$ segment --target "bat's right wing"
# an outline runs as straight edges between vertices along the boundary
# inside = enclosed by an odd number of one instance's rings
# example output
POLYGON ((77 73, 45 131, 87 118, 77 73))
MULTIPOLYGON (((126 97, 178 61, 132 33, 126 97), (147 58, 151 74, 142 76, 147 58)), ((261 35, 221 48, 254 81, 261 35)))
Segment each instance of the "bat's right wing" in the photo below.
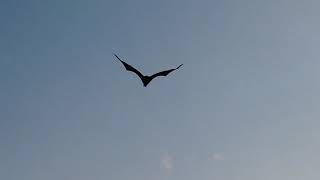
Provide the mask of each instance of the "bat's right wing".
POLYGON ((136 69, 130 65, 123 61, 115 54, 113 55, 124 65, 126 70, 129 71, 133 72, 139 76, 142 81, 143 77, 143 76, 141 72, 140 72, 136 69))
POLYGON ((180 65, 176 68, 168 70, 162 71, 152 75, 151 77, 152 79, 159 76, 166 76, 171 73, 171 72, 176 70, 180 68, 183 64, 180 65))

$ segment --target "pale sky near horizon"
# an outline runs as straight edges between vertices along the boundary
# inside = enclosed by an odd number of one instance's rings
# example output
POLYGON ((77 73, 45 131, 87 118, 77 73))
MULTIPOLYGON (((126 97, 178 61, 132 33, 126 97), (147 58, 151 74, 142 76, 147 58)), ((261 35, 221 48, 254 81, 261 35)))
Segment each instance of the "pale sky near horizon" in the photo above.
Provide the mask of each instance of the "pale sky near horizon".
POLYGON ((61 0, 53 1, 27 0, 2 0, 0 6, 0 178, 6 180, 128 180, 320 180, 320 135, 319 131, 320 107, 320 50, 319 1, 313 0, 244 0, 240 1, 232 0, 89 0, 61 0), (116 53, 124 60, 147 74, 174 67, 182 63, 183 67, 164 78, 157 78, 145 88, 136 76, 126 71, 111 53, 116 53))

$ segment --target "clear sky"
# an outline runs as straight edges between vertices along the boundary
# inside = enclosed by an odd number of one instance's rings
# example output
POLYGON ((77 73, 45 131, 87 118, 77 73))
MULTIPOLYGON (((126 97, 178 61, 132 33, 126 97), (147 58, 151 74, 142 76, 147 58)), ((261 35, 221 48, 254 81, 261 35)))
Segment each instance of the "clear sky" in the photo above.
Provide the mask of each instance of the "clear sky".
POLYGON ((0 179, 9 180, 209 180, 320 180, 320 150, 320 81, 320 32, 320 2, 316 0, 124 0, 58 0, 54 1, 34 0, 1 0, 0 6, 0 179), (124 70, 123 66, 112 56, 113 52, 148 75, 184 63, 182 67, 165 78, 154 79, 146 89, 136 76, 124 70))

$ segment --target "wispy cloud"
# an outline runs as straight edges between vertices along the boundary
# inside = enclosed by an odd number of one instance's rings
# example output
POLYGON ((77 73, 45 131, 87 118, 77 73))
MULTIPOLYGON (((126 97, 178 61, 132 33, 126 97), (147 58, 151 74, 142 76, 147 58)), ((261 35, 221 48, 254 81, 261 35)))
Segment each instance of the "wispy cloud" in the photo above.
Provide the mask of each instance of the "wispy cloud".
POLYGON ((171 156, 169 154, 165 154, 162 158, 161 161, 162 166, 165 170, 166 174, 169 175, 172 173, 173 168, 173 164, 172 160, 173 161, 171 156))
POLYGON ((216 160, 223 160, 224 158, 224 156, 220 153, 212 153, 211 158, 211 159, 216 160))

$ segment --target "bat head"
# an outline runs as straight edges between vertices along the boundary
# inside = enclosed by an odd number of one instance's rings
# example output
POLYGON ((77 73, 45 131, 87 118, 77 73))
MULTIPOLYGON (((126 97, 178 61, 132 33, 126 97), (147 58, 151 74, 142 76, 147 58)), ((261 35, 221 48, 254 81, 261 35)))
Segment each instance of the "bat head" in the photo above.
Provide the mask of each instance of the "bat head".
POLYGON ((143 76, 142 80, 144 87, 148 87, 147 86, 150 82, 152 79, 150 76, 143 76))

